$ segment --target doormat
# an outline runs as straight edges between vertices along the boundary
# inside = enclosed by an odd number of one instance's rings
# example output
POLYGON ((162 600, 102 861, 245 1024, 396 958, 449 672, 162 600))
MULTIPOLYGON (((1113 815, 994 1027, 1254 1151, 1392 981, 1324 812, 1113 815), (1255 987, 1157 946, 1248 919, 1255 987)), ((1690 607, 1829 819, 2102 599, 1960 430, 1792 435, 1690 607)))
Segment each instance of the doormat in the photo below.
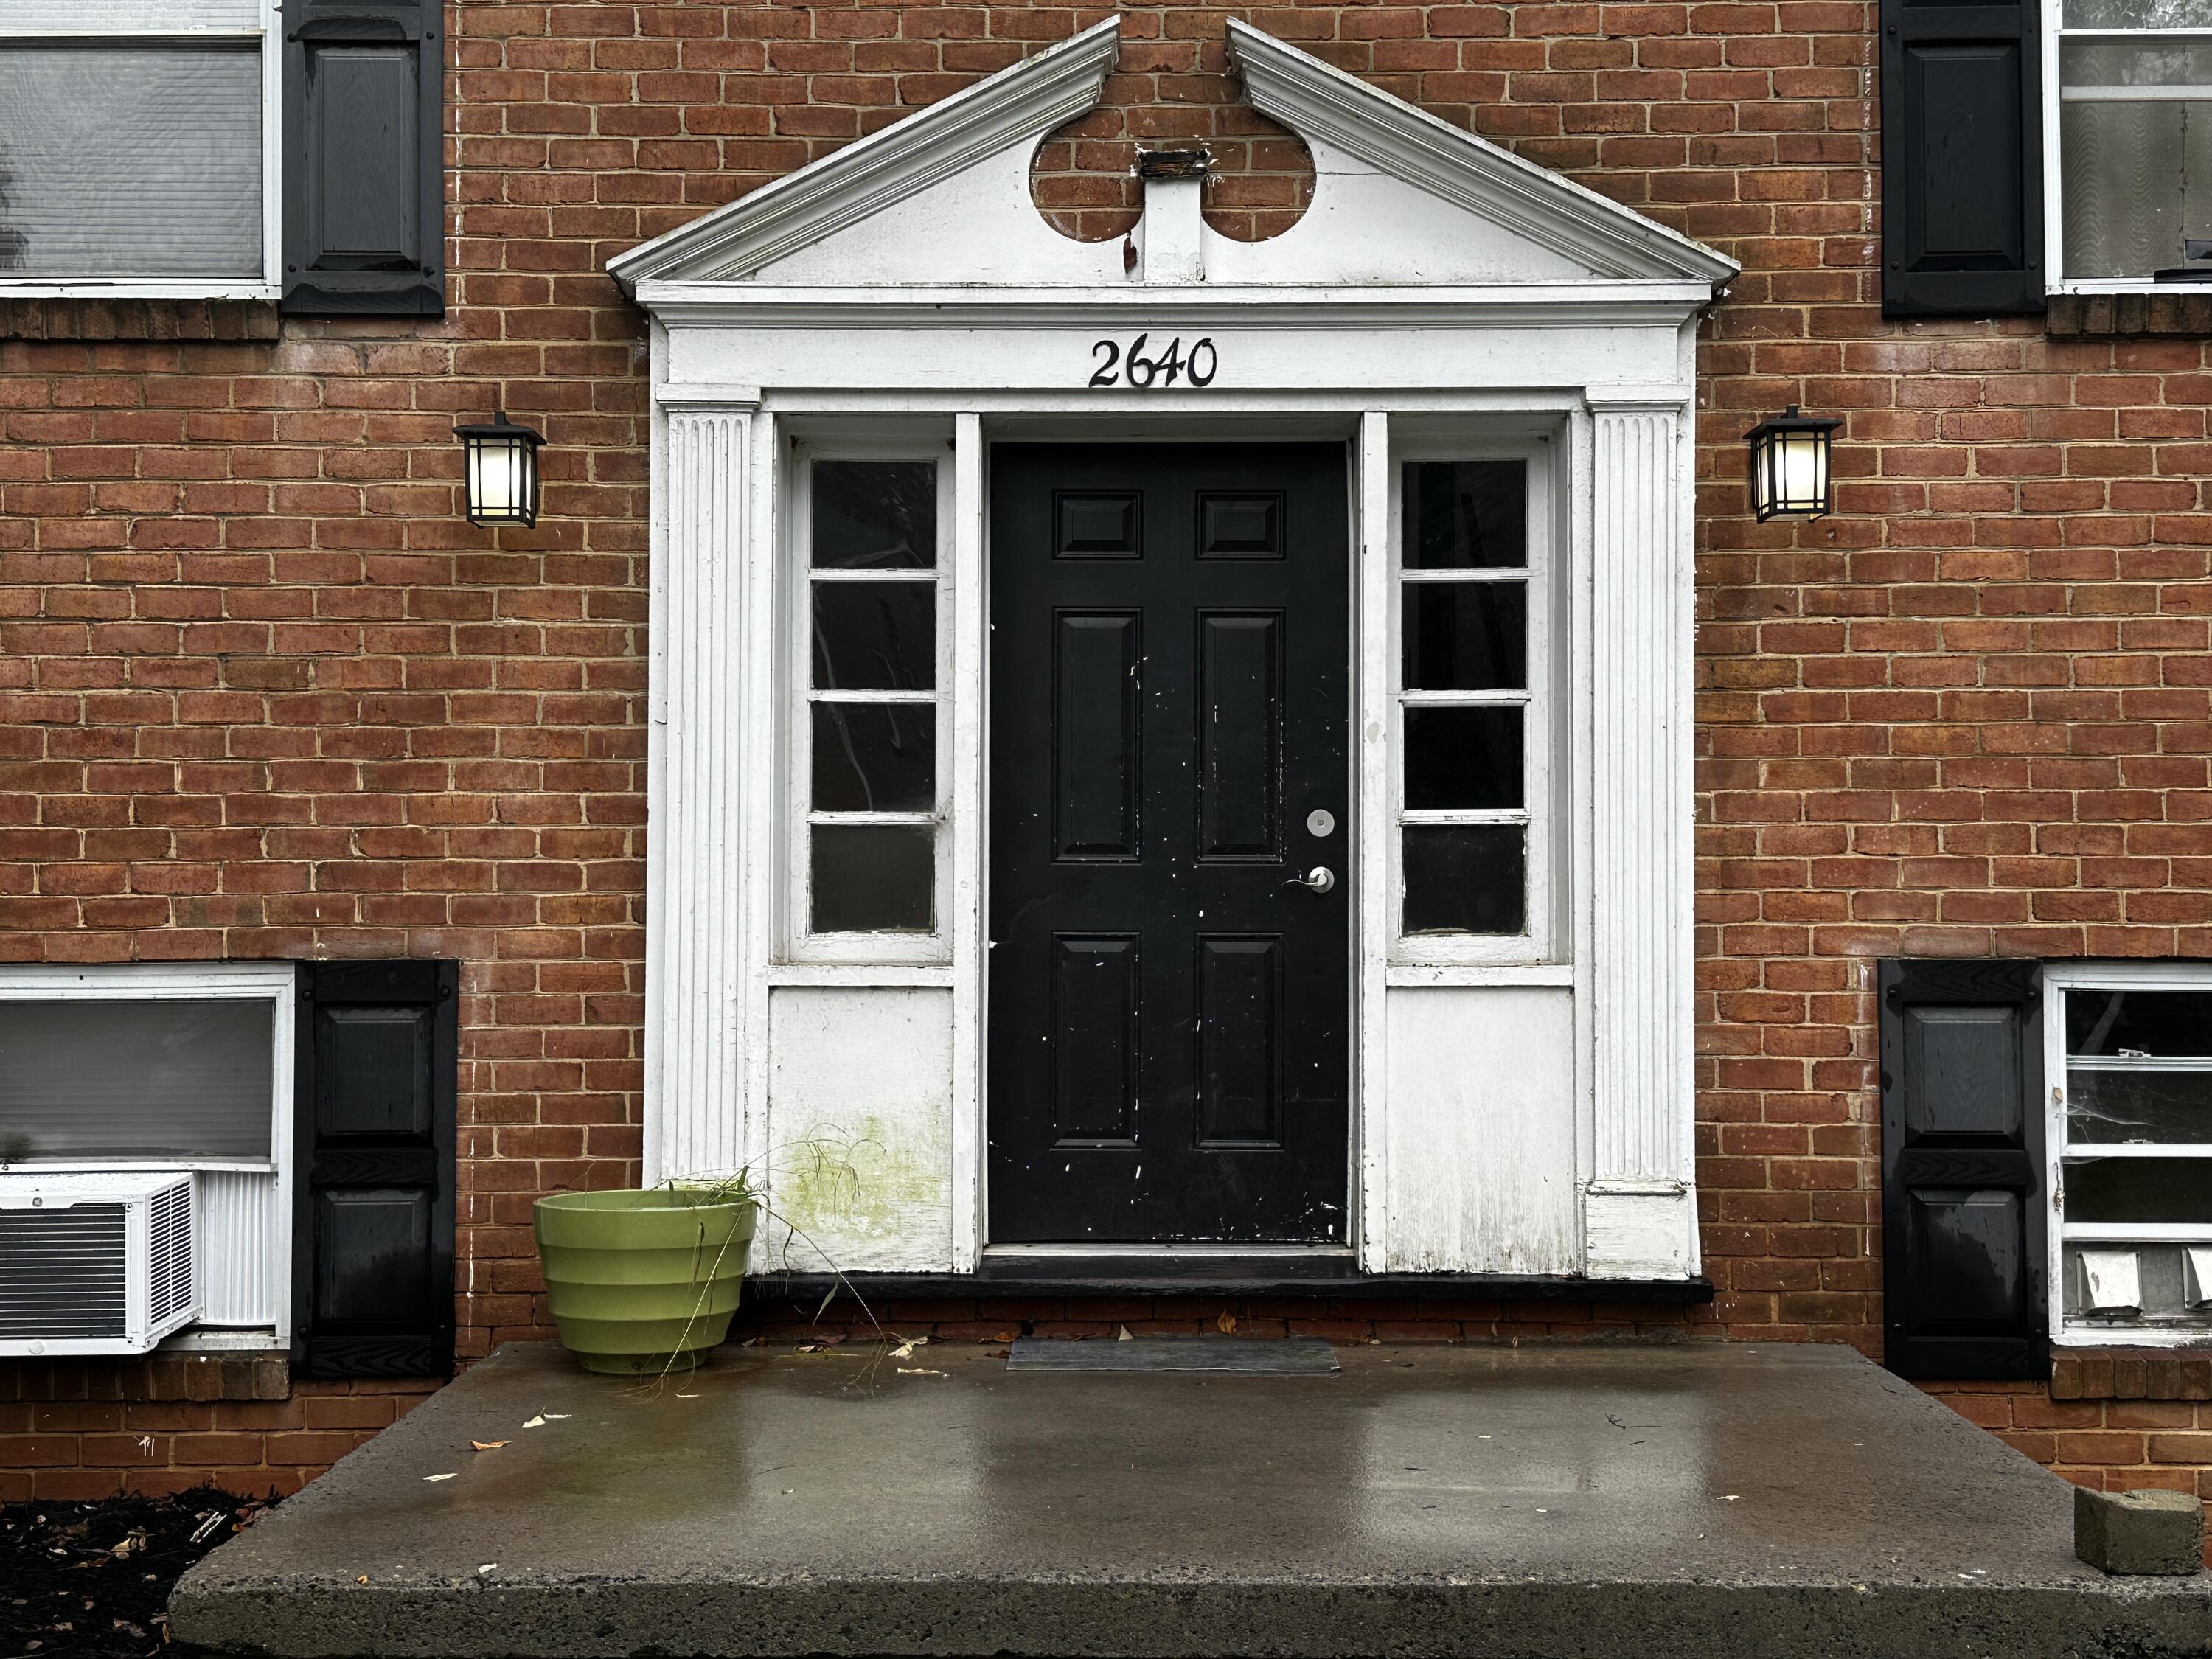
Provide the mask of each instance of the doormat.
POLYGON ((1243 1339, 1223 1337, 1133 1338, 1126 1340, 1029 1339, 1018 1338, 1009 1346, 1008 1370, 1105 1373, 1133 1372, 1226 1373, 1249 1375, 1330 1375, 1339 1370, 1330 1342, 1318 1338, 1243 1339))

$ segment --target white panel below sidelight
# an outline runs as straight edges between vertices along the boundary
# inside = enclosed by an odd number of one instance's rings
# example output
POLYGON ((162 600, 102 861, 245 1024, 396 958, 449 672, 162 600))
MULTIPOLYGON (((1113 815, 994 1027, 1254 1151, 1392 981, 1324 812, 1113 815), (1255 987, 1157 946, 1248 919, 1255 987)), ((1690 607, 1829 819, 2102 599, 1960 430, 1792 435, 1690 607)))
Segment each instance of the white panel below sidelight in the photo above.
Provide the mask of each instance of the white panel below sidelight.
POLYGON ((951 1152, 953 994, 941 988, 778 987, 770 993, 768 1188, 774 1217, 762 1225, 752 1270, 806 1272, 945 1272, 951 1270, 951 1152))
POLYGON ((1387 992, 1384 1271, 1566 1274, 1581 1271, 1575 1173, 1575 1079, 1572 992, 1550 988, 1395 988, 1387 992))

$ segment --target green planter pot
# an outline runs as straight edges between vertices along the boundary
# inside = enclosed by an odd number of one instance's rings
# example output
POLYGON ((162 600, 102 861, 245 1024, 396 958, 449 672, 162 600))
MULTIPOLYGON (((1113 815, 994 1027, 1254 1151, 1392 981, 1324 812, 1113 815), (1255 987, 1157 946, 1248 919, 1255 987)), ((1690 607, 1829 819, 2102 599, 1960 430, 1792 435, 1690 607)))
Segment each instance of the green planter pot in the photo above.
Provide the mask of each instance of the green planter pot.
POLYGON ((738 1302, 758 1210, 752 1199, 703 1203, 696 1192, 657 1188, 568 1193, 540 1199, 533 1206, 534 1231, 552 1315, 562 1341, 588 1370, 632 1376, 690 1369, 725 1338, 738 1302))

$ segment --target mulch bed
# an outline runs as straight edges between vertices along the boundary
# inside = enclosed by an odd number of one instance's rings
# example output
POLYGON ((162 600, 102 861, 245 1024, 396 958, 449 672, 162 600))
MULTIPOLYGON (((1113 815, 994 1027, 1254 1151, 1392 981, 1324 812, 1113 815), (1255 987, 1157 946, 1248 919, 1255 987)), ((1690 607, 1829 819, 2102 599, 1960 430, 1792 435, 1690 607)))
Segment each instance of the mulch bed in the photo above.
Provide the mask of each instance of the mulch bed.
POLYGON ((0 1654, 27 1659, 179 1659, 191 1651, 168 1642, 164 1609, 173 1584, 188 1567, 253 1521, 269 1504, 204 1488, 175 1496, 123 1498, 82 1503, 26 1503, 0 1506, 0 1654))

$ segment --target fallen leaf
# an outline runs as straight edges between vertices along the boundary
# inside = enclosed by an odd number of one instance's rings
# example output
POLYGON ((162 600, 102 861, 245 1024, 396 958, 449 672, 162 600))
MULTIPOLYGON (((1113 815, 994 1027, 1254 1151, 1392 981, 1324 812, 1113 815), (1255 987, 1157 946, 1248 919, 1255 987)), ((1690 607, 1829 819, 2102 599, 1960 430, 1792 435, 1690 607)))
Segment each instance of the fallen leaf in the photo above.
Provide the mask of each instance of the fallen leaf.
POLYGON ((1237 1327, 1237 1322, 1236 1316, 1225 1310, 1218 1316, 1216 1322, 1218 1328, 1224 1334, 1233 1334, 1237 1327))
POLYGON ((1010 1349, 1003 1348, 995 1348, 988 1351, 986 1357, 997 1358, 1011 1358, 1010 1349))
POLYGON ((473 1449, 478 1452, 482 1452, 501 1448, 510 1443, 505 1440, 499 1440, 488 1442, 471 1440, 471 1443, 473 1449))
POLYGON ((1125 1324, 1117 1328, 1117 1340, 1126 1341, 1134 1340, 1125 1324))
POLYGON ((425 1483, 434 1483, 447 1481, 456 1478, 455 1473, 448 1472, 423 1477, 425 1483))
POLYGON ((524 1430, 532 1430, 544 1425, 546 1419, 544 1416, 540 1415, 527 1420, 521 1425, 524 1430))
POLYGON ((1016 1333, 1010 1331, 1003 1331, 994 1334, 992 1340, 1001 1343, 1010 1343, 1016 1339, 1016 1333))
POLYGON ((926 1335, 908 1339, 902 1342, 892 1350, 890 1357, 896 1360, 911 1357, 915 1347, 927 1345, 929 1338, 926 1335))
POLYGON ((793 1351, 799 1354, 816 1354, 829 1352, 829 1345, 823 1341, 800 1342, 793 1351))

